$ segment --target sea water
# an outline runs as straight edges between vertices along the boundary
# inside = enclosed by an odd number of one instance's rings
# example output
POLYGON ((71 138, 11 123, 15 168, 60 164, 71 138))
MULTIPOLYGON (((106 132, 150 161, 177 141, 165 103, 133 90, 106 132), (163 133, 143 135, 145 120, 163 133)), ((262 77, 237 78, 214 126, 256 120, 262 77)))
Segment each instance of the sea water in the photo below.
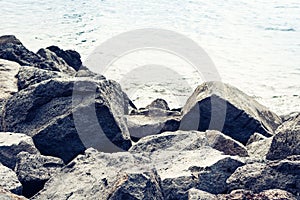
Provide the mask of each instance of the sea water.
MULTIPOLYGON (((154 28, 171 30, 184 35, 198 43, 207 53, 213 61, 223 82, 228 83, 237 87, 280 115, 300 110, 300 0, 287 0, 283 1, 267 0, 254 0, 250 1, 232 0, 221 1, 217 0, 206 1, 202 0, 102 0, 55 0, 49 1, 27 0, 0 0, 0 35, 15 34, 29 50, 36 51, 40 48, 55 45, 59 46, 64 49, 74 49, 79 52, 85 61, 96 47, 109 39, 127 31, 144 28, 154 28)), ((119 81, 124 89, 129 95, 137 106, 141 107, 146 105, 156 98, 164 98, 169 102, 171 107, 181 107, 195 88, 205 80, 201 75, 185 61, 175 56, 162 51, 140 50, 119 58, 104 73, 107 78, 119 81), (163 67, 158 66, 167 66, 181 76, 169 76, 170 72, 163 67), (144 70, 132 71, 134 66, 145 66, 144 70), (147 76, 156 78, 144 81, 147 76), (188 83, 188 87, 180 82, 180 80, 188 83), (152 68, 148 66, 157 66, 152 68)))

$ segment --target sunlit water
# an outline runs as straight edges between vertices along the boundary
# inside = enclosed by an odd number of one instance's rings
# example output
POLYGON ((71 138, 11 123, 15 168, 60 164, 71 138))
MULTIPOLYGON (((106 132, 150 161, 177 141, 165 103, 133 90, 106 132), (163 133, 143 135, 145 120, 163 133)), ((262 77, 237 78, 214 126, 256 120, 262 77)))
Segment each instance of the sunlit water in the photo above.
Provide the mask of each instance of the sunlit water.
MULTIPOLYGON (((279 114, 284 114, 294 111, 300 111, 300 0, 287 0, 283 1, 267 0, 240 1, 236 0, 226 1, 212 0, 208 1, 198 0, 168 0, 146 0, 142 1, 132 0, 94 0, 86 1, 80 0, 50 1, 24 0, 12 0, 6 1, 0 0, 0 34, 15 34, 27 48, 36 51, 40 48, 52 45, 57 45, 64 49, 74 49, 81 53, 84 61, 97 45, 122 32, 143 28, 159 28, 171 30, 183 34, 197 42, 208 54, 214 62, 223 81, 236 86, 248 94, 256 98, 260 102, 279 114)), ((123 87, 129 94, 138 106, 144 106, 157 97, 164 98, 169 101, 172 107, 181 107, 194 88, 203 81, 198 73, 184 61, 163 52, 155 52, 143 51, 124 56, 114 63, 105 74, 109 78, 120 81, 123 87), (150 68, 145 68, 145 74, 141 74, 136 71, 129 72, 135 66, 142 66, 144 65, 167 66, 180 74, 180 78, 177 80, 168 75, 169 71, 162 67, 161 71, 152 71, 150 76, 156 76, 155 80, 143 80, 150 68), (180 83, 187 82, 189 87, 180 83)))

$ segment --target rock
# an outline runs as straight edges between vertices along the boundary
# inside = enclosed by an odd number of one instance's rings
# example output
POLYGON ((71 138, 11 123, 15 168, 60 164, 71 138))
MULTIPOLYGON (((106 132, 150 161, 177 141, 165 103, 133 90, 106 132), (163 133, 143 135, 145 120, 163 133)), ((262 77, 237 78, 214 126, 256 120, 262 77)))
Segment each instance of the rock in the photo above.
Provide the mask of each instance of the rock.
POLYGON ((151 104, 146 107, 147 109, 156 108, 166 110, 170 110, 170 109, 167 103, 164 99, 157 99, 155 100, 151 103, 151 104))
POLYGON ((198 150, 204 147, 211 147, 225 153, 226 155, 230 155, 248 156, 246 148, 241 144, 235 141, 229 137, 223 134, 218 131, 212 131, 210 130, 205 132, 191 131, 183 131, 169 132, 165 132, 161 134, 153 136, 148 136, 143 138, 133 145, 128 151, 137 153, 148 152, 153 152, 159 150, 169 150, 173 151, 180 150, 198 150))
POLYGON ((34 154, 39 154, 38 150, 35 147, 33 143, 32 138, 24 134, 17 133, 1 132, 0 133, 0 163, 1 163, 7 167, 14 170, 17 160, 16 156, 21 152, 23 151, 28 152, 34 154))
POLYGON ((49 46, 51 47, 47 47, 47 49, 53 52, 59 57, 63 59, 67 64, 77 71, 82 67, 82 63, 80 54, 77 52, 73 50, 67 50, 65 51, 56 46, 49 46))
POLYGON ((280 116, 281 117, 283 122, 294 120, 300 113, 300 112, 293 112, 291 113, 290 113, 286 115, 280 116))
POLYGON ((6 167, 0 163, 0 188, 2 188, 16 194, 22 194, 22 186, 18 179, 16 174, 15 173, 15 172, 10 169, 6 167))
POLYGON ((19 71, 16 77, 17 77, 18 83, 18 89, 21 90, 27 88, 28 86, 36 84, 41 82, 47 80, 55 78, 61 78, 66 77, 64 74, 57 72, 46 70, 41 69, 34 67, 21 67, 19 71))
POLYGON ((95 80, 104 80, 106 79, 103 75, 95 73, 86 68, 82 67, 81 67, 79 71, 76 72, 76 77, 90 77, 94 79, 95 80))
POLYGON ((276 189, 271 189, 273 190, 268 190, 258 193, 253 193, 252 191, 246 190, 235 190, 233 191, 229 194, 220 194, 217 199, 222 200, 243 199, 247 199, 252 200, 250 199, 257 200, 261 199, 268 200, 284 200, 282 199, 296 200, 295 196, 288 192, 282 190, 276 189))
POLYGON ((9 99, 5 106, 5 113, 3 121, 5 125, 2 129, 13 132, 23 132, 32 137, 36 146, 42 154, 62 158, 64 162, 68 162, 80 153, 83 153, 86 148, 93 147, 105 152, 111 152, 125 150, 129 149, 131 145, 130 135, 126 126, 124 115, 128 113, 128 100, 121 89, 120 85, 115 82, 106 80, 99 81, 91 79, 65 78, 54 78, 26 88, 20 91, 9 99))
POLYGON ((285 190, 300 198, 300 159, 293 161, 289 160, 285 160, 273 162, 267 164, 259 163, 248 164, 238 168, 226 181, 228 185, 230 191, 238 189, 244 189, 253 191, 254 193, 258 193, 270 189, 280 189, 285 190))
POLYGON ((248 143, 245 145, 249 145, 255 142, 256 142, 267 139, 268 138, 258 133, 255 133, 252 135, 251 136, 247 142, 248 143))
POLYGON ((61 159, 53 157, 38 155, 40 154, 31 154, 27 152, 22 152, 17 155, 17 164, 15 170, 18 177, 23 186, 23 192, 22 194, 26 197, 30 198, 35 194, 42 189, 46 181, 48 180, 61 169, 65 165, 61 159))
POLYGON ((188 200, 217 200, 217 196, 207 192, 193 188, 188 191, 188 200))
MULTIPOLYGON (((265 139, 256 141, 251 143, 246 146, 249 156, 256 161, 262 162, 260 161, 266 161, 266 156, 270 148, 272 142, 272 138, 267 138, 265 139)), ((248 139, 251 140, 251 139, 252 138, 248 139)))
POLYGON ((183 116, 180 128, 182 130, 195 130, 204 131, 209 129, 218 130, 225 134, 242 143, 246 144, 251 135, 257 132, 267 137, 271 136, 276 129, 281 123, 281 118, 257 102, 252 98, 232 86, 218 82, 208 82, 199 86, 188 100, 182 110, 183 116))
POLYGON ((276 134, 273 139, 272 142, 271 146, 267 155, 267 159, 271 160, 282 159, 292 155, 300 155, 300 114, 299 114, 290 120, 285 122, 276 130, 276 134))
POLYGON ((18 63, 13 62, 1 59, 0 60, 0 99, 6 99, 10 97, 15 93, 18 92, 17 82, 17 78, 15 77, 17 74, 19 70, 20 66, 18 63))
POLYGON ((3 200, 27 200, 25 197, 21 196, 19 196, 8 191, 0 187, 0 199, 3 200))
POLYGON ((44 189, 31 199, 112 199, 163 199, 160 187, 160 180, 156 172, 150 169, 143 169, 143 164, 148 163, 149 165, 149 161, 141 156, 131 154, 127 152, 122 152, 110 154, 106 153, 98 152, 93 149, 87 149, 85 155, 80 155, 70 163, 57 175, 51 178, 45 185, 44 189))
MULTIPOLYGON (((22 66, 33 66, 42 69, 44 69, 52 71, 58 71, 67 73, 72 75, 76 73, 75 72, 71 67, 66 64, 62 62, 62 60, 58 58, 55 54, 51 54, 51 52, 47 52, 46 50, 40 50, 38 55, 28 50, 15 36, 10 35, 8 36, 1 36, 0 39, 0 58, 7 60, 13 61, 18 63, 22 66)), ((73 58, 77 59, 77 53, 73 58)), ((79 61, 74 61, 75 63, 79 61)), ((73 64, 72 62, 69 63, 73 64)), ((66 63, 68 63, 67 60, 66 63)))

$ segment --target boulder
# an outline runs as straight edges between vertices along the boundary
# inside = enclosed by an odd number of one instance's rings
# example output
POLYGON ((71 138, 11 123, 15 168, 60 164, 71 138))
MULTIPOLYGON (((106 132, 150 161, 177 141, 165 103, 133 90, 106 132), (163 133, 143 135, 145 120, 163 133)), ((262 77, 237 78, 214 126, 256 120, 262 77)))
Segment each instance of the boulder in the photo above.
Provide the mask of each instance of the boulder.
POLYGON ((32 138, 24 134, 18 133, 0 132, 0 163, 1 163, 7 167, 14 170, 17 160, 17 155, 21 152, 23 151, 28 152, 34 154, 39 154, 39 152, 34 145, 32 138))
POLYGON ((188 200, 217 200, 217 196, 213 194, 200 190, 193 188, 188 191, 188 200))
POLYGON ((19 179, 23 186, 23 195, 28 198, 32 197, 35 194, 42 189, 46 181, 48 180, 61 169, 65 165, 61 159, 53 157, 45 156, 38 154, 31 154, 27 152, 22 152, 17 155, 17 163, 15 171, 19 179))
POLYGON ((10 97, 15 93, 18 92, 17 81, 17 80, 16 76, 19 70, 20 66, 18 63, 13 62, 1 59, 0 60, 0 99, 6 99, 10 97))
POLYGON ((256 142, 267 139, 268 138, 264 136, 259 133, 255 133, 252 135, 251 136, 247 142, 246 146, 247 145, 249 145, 255 142, 256 142))
POLYGON ((224 84, 220 82, 206 82, 196 88, 196 89, 185 105, 182 110, 183 116, 180 128, 182 130, 195 130, 204 131, 209 129, 218 130, 225 134, 242 143, 246 144, 251 135, 252 135, 256 132, 268 137, 272 135, 276 129, 281 123, 281 118, 257 102, 252 98, 236 88, 227 84, 224 84))
POLYGON ((156 108, 166 110, 170 110, 170 109, 167 102, 163 99, 159 99, 161 98, 157 99, 152 102, 147 106, 146 107, 147 109, 156 108))
POLYGON ((80 54, 77 52, 73 50, 67 50, 65 51, 56 46, 49 46, 51 47, 47 47, 47 49, 54 53, 59 57, 63 59, 67 64, 77 71, 82 67, 82 63, 80 54))
POLYGON ((22 196, 19 196, 8 191, 0 187, 0 199, 3 200, 26 200, 28 199, 22 196))
POLYGON ((22 66, 33 66, 42 69, 47 69, 45 70, 64 72, 73 75, 75 74, 75 70, 74 70, 69 66, 63 62, 62 61, 57 55, 45 50, 40 50, 38 54, 36 54, 28 50, 15 36, 11 35, 6 35, 8 36, 1 36, 0 39, 0 58, 7 60, 13 61, 18 63, 22 66))
POLYGON ((22 194, 22 186, 15 173, 15 172, 10 169, 6 167, 0 163, 0 188, 4 189, 16 194, 22 194))
POLYGON ((127 152, 111 153, 113 154, 98 152, 93 149, 87 149, 85 155, 80 155, 70 163, 58 174, 50 179, 45 185, 44 189, 31 199, 112 199, 163 199, 160 184, 160 179, 155 170, 148 169, 144 169, 143 164, 148 163, 149 165, 149 160, 139 155, 134 155, 127 152))
POLYGON ((67 78, 55 78, 38 83, 22 90, 10 98, 5 105, 5 113, 3 121, 5 125, 2 129, 13 132, 23 132, 32 137, 36 146, 42 154, 62 158, 64 162, 68 162, 80 153, 83 153, 85 149, 92 146, 104 152, 111 152, 125 150, 129 149, 131 145, 130 135, 126 126, 124 115, 128 113, 128 101, 127 97, 121 89, 120 85, 113 81, 105 80, 99 81, 91 79, 67 78))
POLYGON ((266 139, 256 141, 249 144, 247 144, 246 149, 247 147, 248 154, 251 158, 252 159, 259 162, 263 162, 266 161, 266 156, 270 148, 272 141, 272 137, 270 138, 264 138, 266 139))
POLYGON ((285 122, 276 130, 276 134, 273 139, 271 145, 271 146, 267 154, 267 159, 271 160, 282 159, 292 155, 300 155, 300 114, 298 114, 298 115, 285 122))
POLYGON ((229 137, 217 131, 210 130, 205 132, 191 131, 185 131, 167 132, 157 135, 144 137, 132 146, 128 151, 137 153, 148 152, 152 152, 160 150, 176 151, 183 150, 198 150, 207 147, 211 147, 220 151, 227 155, 234 155, 232 156, 238 155, 243 157, 248 155, 246 148, 240 143, 235 141, 229 137))
POLYGON ((300 198, 300 158, 294 158, 294 159, 278 161, 271 162, 266 164, 262 163, 254 163, 245 165, 238 168, 226 181, 228 185, 230 191, 238 189, 243 189, 250 190, 256 193, 271 189, 281 189, 290 192, 298 198, 300 198))
POLYGON ((229 200, 236 199, 259 200, 261 199, 266 200, 281 200, 285 199, 292 200, 296 200, 295 196, 288 192, 283 190, 275 189, 271 189, 273 190, 268 190, 258 193, 253 193, 252 191, 246 190, 235 190, 233 191, 229 194, 221 194, 217 196, 217 199, 220 200, 229 200))

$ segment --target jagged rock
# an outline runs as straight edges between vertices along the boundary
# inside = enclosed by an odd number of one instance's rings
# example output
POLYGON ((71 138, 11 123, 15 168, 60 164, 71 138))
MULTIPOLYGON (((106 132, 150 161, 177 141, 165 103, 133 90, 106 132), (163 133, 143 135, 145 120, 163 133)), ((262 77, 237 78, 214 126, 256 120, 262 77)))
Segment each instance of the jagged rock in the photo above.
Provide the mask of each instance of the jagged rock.
POLYGON ((297 115, 290 120, 285 122, 276 130, 276 134, 273 139, 272 142, 271 146, 267 155, 267 159, 271 160, 282 159, 286 158, 287 156, 296 155, 300 155, 300 114, 297 115))
POLYGON ((81 57, 79 53, 73 50, 67 50, 65 51, 56 46, 49 46, 51 47, 47 47, 47 49, 53 52, 59 57, 63 59, 67 64, 77 71, 81 68, 82 64, 81 57))
POLYGON ((250 145, 252 143, 267 139, 268 138, 264 136, 259 133, 255 133, 252 135, 251 136, 247 142, 246 146, 247 145, 250 145))
POLYGON ((0 60, 0 99, 6 99, 11 96, 18 91, 17 82, 17 78, 15 77, 19 70, 20 66, 18 63, 13 62, 1 59, 0 60))
POLYGON ((213 194, 200 190, 193 188, 188 191, 188 200, 217 200, 217 196, 213 194))
POLYGON ((244 199, 251 200, 262 200, 260 199, 269 200, 285 200, 283 199, 290 200, 296 200, 295 196, 290 193, 289 192, 277 189, 271 189, 273 190, 268 190, 258 193, 253 193, 252 191, 246 190, 235 190, 233 191, 229 194, 221 194, 217 196, 217 199, 220 200, 244 199))
POLYGON ((143 138, 133 145, 128 151, 138 153, 147 152, 151 152, 159 150, 169 150, 173 151, 180 150, 196 150, 200 149, 204 147, 211 147, 220 151, 227 155, 232 155, 247 156, 248 154, 246 148, 241 144, 235 141, 229 137, 217 131, 210 130, 205 132, 191 131, 183 131, 169 132, 165 132, 161 134, 153 136, 148 136, 143 138))
POLYGON ((61 169, 65 165, 61 159, 53 157, 38 155, 40 154, 31 154, 27 152, 22 152, 17 155, 17 164, 15 170, 18 177, 23 186, 23 192, 22 194, 26 197, 30 198, 35 194, 42 189, 46 181, 48 180, 61 169))
POLYGON ((297 119, 297 117, 300 113, 300 112, 293 112, 291 113, 290 113, 286 115, 281 116, 283 122, 294 120, 296 117, 297 119))
POLYGON ((5 125, 2 129, 13 132, 23 132, 32 137, 36 146, 42 154, 62 158, 65 163, 69 161, 88 147, 92 146, 104 152, 111 152, 129 149, 131 145, 130 136, 125 121, 124 114, 128 114, 128 100, 121 89, 120 85, 115 82, 107 80, 99 81, 95 81, 91 79, 65 78, 58 78, 47 80, 22 90, 10 98, 5 105, 5 114, 3 120, 5 125))
MULTIPOLYGON (((72 68, 67 65, 63 64, 62 64, 61 60, 58 59, 56 55, 50 53, 43 50, 40 51, 38 55, 28 50, 15 36, 9 35, 7 36, 1 36, 0 39, 0 58, 7 60, 14 61, 18 63, 22 66, 33 66, 42 69, 44 69, 52 71, 57 71, 64 72, 70 74, 74 74, 76 73, 72 71, 72 68)), ((77 53, 73 58, 77 59, 77 53)), ((75 63, 78 61, 74 61, 75 63)), ((69 50, 72 52, 74 51, 69 50)), ((69 63, 73 64, 72 62, 69 63)), ((67 60, 66 63, 68 63, 67 60)))
POLYGON ((17 157, 16 157, 19 153, 23 151, 28 152, 34 154, 39 154, 38 150, 35 147, 31 137, 27 136, 28 135, 18 133, 0 132, 0 163, 10 168, 10 169, 14 169, 17 161, 17 157))
POLYGON ((50 179, 45 185, 44 189, 31 199, 100 199, 98 200, 107 199, 163 199, 160 187, 160 181, 157 173, 149 168, 144 170, 143 164, 148 163, 149 165, 149 160, 138 155, 134 155, 127 152, 122 152, 110 154, 106 153, 98 152, 93 149, 87 149, 85 155, 80 155, 70 163, 58 174, 50 179))
POLYGON ((147 109, 156 108, 166 110, 170 110, 170 109, 167 103, 164 99, 157 99, 153 101, 153 103, 152 101, 150 105, 146 106, 147 109))
MULTIPOLYGON (((2 188, 16 194, 22 194, 22 186, 15 173, 15 172, 0 163, 0 188, 2 188)), ((1 195, 0 198, 1 200, 1 195)))
POLYGON ((264 161, 266 160, 266 156, 270 148, 272 142, 272 138, 266 138, 262 140, 259 140, 257 137, 258 141, 253 142, 249 144, 248 143, 246 147, 248 152, 248 153, 251 158, 257 161, 264 161))
POLYGON ((229 85, 218 82, 208 82, 199 86, 188 100, 182 110, 183 116, 180 129, 183 130, 195 130, 204 131, 210 129, 219 130, 223 133, 244 144, 246 144, 251 135, 257 132, 265 136, 271 136, 276 129, 281 123, 281 118, 257 102, 252 98, 236 88, 229 85))
POLYGON ((254 193, 258 193, 270 189, 280 189, 285 190, 300 198, 300 159, 298 160, 285 160, 273 162, 267 164, 259 163, 248 164, 238 168, 227 180, 227 183, 230 191, 237 189, 244 189, 253 191, 254 193))
POLYGON ((35 67, 21 67, 19 71, 16 77, 17 77, 18 83, 18 89, 21 90, 27 88, 28 86, 36 84, 41 82, 47 80, 55 78, 60 78, 67 77, 61 73, 47 70, 40 69, 35 67))
POLYGON ((76 77, 90 77, 94 79, 95 80, 104 80, 106 79, 103 75, 95 73, 86 68, 82 67, 81 67, 79 71, 76 72, 76 77))
POLYGON ((28 199, 22 196, 19 196, 8 191, 0 187, 0 199, 3 200, 26 200, 28 199))

